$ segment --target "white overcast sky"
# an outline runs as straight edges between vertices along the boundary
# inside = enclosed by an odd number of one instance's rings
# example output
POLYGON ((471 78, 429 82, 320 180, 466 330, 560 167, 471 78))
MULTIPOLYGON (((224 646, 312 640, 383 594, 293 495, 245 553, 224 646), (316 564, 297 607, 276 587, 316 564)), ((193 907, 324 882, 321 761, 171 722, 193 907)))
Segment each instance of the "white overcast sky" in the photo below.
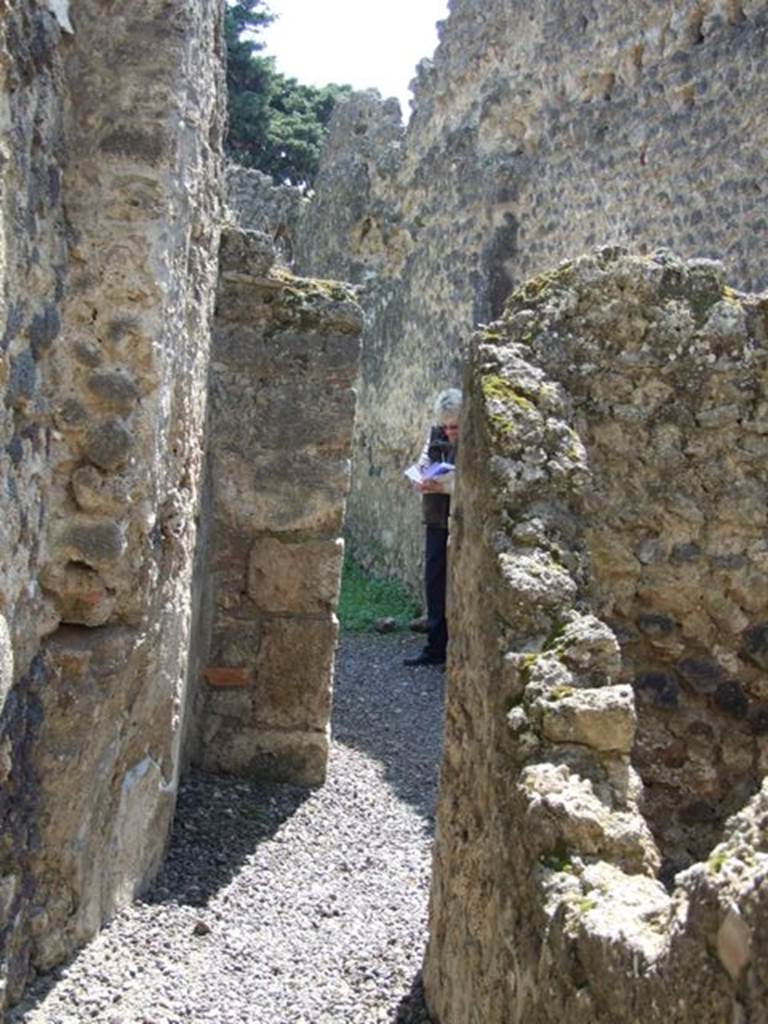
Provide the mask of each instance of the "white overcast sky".
POLYGON ((278 18, 260 36, 267 46, 263 53, 275 57, 278 70, 307 84, 322 86, 330 82, 347 83, 358 89, 377 88, 384 97, 397 96, 406 119, 410 110, 408 84, 414 76, 416 64, 424 57, 431 57, 438 41, 435 23, 448 17, 448 0, 268 0, 268 7, 278 18))

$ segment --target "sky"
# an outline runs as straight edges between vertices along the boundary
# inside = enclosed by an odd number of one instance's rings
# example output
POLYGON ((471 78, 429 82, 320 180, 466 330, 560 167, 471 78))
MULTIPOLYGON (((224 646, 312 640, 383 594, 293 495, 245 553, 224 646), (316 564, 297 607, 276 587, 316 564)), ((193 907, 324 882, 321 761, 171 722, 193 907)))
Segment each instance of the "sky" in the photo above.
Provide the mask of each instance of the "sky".
POLYGON ((279 71, 306 84, 321 86, 329 83, 350 84, 357 89, 377 88, 384 97, 397 96, 406 120, 410 111, 408 83, 414 78, 416 64, 424 57, 431 57, 438 42, 435 22, 447 18, 448 0, 268 0, 268 8, 279 17, 259 35, 266 45, 263 54, 274 56, 279 71))

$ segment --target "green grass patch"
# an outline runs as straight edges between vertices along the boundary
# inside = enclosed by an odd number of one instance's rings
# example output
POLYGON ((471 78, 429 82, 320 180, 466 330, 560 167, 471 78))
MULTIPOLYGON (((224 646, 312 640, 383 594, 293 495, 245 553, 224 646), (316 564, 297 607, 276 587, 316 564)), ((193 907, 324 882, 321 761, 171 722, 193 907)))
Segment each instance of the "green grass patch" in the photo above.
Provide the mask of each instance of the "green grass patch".
POLYGON ((338 615, 342 629, 354 632, 364 632, 373 630, 374 624, 380 618, 394 618, 399 629, 406 628, 410 620, 419 613, 419 607, 406 587, 399 580, 378 578, 367 574, 351 557, 346 555, 343 566, 338 615))

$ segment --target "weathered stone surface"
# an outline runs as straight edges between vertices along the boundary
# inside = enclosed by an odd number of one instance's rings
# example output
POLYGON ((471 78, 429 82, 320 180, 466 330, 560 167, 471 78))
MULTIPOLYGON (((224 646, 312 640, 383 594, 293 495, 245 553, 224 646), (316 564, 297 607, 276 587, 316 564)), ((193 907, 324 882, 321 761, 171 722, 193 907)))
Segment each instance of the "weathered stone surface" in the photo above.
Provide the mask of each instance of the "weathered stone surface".
POLYGON ((251 552, 248 569, 248 591, 255 605, 263 611, 300 614, 325 613, 332 610, 337 604, 343 554, 343 542, 339 539, 328 541, 311 541, 303 543, 292 543, 268 536, 256 540, 251 552))
POLYGON ((764 612, 747 596, 763 586, 763 508, 768 500, 766 464, 743 440, 761 392, 768 359, 766 332, 747 325, 766 299, 732 293, 712 266, 685 262, 666 252, 644 259, 611 250, 580 258, 520 286, 502 319, 475 335, 465 382, 467 400, 457 472, 446 728, 424 980, 431 1013, 442 1024, 487 1020, 686 1023, 695 1018, 714 1024, 763 1014, 768 949, 754 928, 765 907, 766 835, 760 830, 768 789, 759 780, 768 762, 753 723, 763 720, 765 678, 760 661, 764 612))
POLYGON ((118 368, 95 370, 87 379, 86 384, 88 391, 107 408, 122 412, 130 412, 140 397, 140 390, 133 376, 123 367, 118 368))
POLYGON ((247 230, 264 233, 271 237, 276 256, 287 266, 293 262, 293 241, 296 223, 302 208, 308 201, 299 188, 288 186, 275 186, 270 176, 259 171, 231 163, 226 166, 225 180, 226 200, 233 221, 247 230))
MULTIPOLYGON (((468 326, 497 318, 510 291, 528 278, 596 245, 628 245, 646 253, 664 244, 699 260, 691 276, 692 304, 686 318, 710 337, 727 337, 736 321, 720 295, 725 272, 713 260, 724 260, 728 279, 746 291, 768 285, 762 258, 768 227, 759 184, 768 126, 754 99, 766 90, 763 4, 617 2, 530 7, 517 0, 454 0, 433 59, 420 65, 415 84, 415 109, 406 131, 395 102, 361 92, 336 109, 313 198, 295 214, 284 213, 293 200, 270 185, 238 187, 239 210, 252 211, 260 229, 281 235, 299 273, 328 274, 358 283, 368 316, 350 505, 350 538, 359 549, 377 537, 376 569, 408 577, 417 591, 421 539, 418 509, 403 500, 401 471, 416 455, 430 414, 431 395, 458 382, 468 326)), ((618 394, 613 398, 617 422, 628 428, 647 420, 652 407, 618 394)), ((735 411, 731 395, 699 412, 708 430, 728 429, 735 411)), ((664 285, 671 313, 665 331, 672 347, 679 282, 672 270, 664 285)), ((678 537, 671 562, 694 555, 691 538, 678 537)))
POLYGON ((79 0, 71 22, 66 2, 0 2, 0 392, 0 612, 0 744, 0 933, 3 937, 0 1006, 17 998, 31 970, 46 970, 67 956, 152 877, 164 852, 191 715, 187 714, 187 664, 194 594, 191 583, 202 458, 210 319, 214 296, 221 120, 220 10, 207 0, 175 5, 170 33, 167 3, 149 0, 108 18, 96 0, 79 0))
POLYGON ((343 516, 343 502, 349 488, 350 463, 348 458, 324 457, 311 450, 293 451, 287 449, 282 452, 254 451, 251 458, 238 452, 222 450, 213 467, 214 487, 218 497, 217 513, 227 525, 254 534, 267 531, 282 532, 312 532, 323 536, 340 532, 343 516))
POLYGON ((211 575, 212 621, 206 652, 208 687, 198 759, 207 766, 313 784, 324 779, 335 642, 338 625, 333 614, 338 595, 344 542, 339 538, 347 493, 355 395, 351 387, 358 373, 361 314, 346 287, 335 282, 297 279, 283 269, 270 270, 271 254, 262 235, 225 231, 211 367, 210 474, 212 533, 207 563, 211 575))
POLYGON ((203 765, 212 770, 222 770, 277 781, 310 786, 320 785, 325 781, 329 748, 328 736, 321 732, 269 730, 240 723, 233 725, 212 715, 207 720, 204 735, 203 765))
POLYGON ((75 470, 72 475, 71 484, 74 498, 80 508, 87 512, 112 514, 125 512, 130 501, 130 480, 113 474, 105 475, 94 466, 88 465, 75 470))
POLYGON ((257 720, 270 727, 293 729, 324 730, 328 724, 330 715, 334 653, 338 627, 335 618, 319 619, 273 619, 264 624, 254 680, 256 693, 254 711, 257 720))
POLYGON ((81 519, 69 526, 61 539, 61 546, 64 550, 66 558, 87 563, 97 569, 114 563, 122 556, 126 547, 126 540, 124 531, 119 523, 111 520, 91 520, 81 519))
POLYGON ((581 743, 598 750, 628 754, 632 746, 635 730, 635 717, 631 689, 625 686, 615 686, 597 690, 575 690, 557 695, 551 702, 545 702, 540 709, 542 730, 545 737, 553 742, 581 743))
POLYGON ((97 570, 79 562, 71 562, 49 568, 41 574, 41 583, 44 589, 53 595, 58 615, 63 623, 93 627, 103 625, 111 619, 116 605, 116 599, 97 570))
POLYGON ((84 440, 83 447, 84 454, 98 467, 107 471, 114 471, 121 467, 127 460, 134 446, 134 437, 129 428, 120 420, 116 418, 111 418, 95 426, 89 431, 84 440))

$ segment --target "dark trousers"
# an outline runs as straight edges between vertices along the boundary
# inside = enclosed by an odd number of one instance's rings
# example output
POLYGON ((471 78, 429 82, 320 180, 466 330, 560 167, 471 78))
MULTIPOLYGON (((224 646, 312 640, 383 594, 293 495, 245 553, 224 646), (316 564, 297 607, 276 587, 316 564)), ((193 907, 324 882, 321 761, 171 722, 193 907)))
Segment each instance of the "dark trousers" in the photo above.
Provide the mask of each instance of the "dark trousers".
POLYGON ((437 660, 445 660, 448 637, 446 615, 447 550, 448 528, 436 526, 427 526, 425 544, 425 591, 427 610, 427 643, 425 652, 428 656, 437 660))

